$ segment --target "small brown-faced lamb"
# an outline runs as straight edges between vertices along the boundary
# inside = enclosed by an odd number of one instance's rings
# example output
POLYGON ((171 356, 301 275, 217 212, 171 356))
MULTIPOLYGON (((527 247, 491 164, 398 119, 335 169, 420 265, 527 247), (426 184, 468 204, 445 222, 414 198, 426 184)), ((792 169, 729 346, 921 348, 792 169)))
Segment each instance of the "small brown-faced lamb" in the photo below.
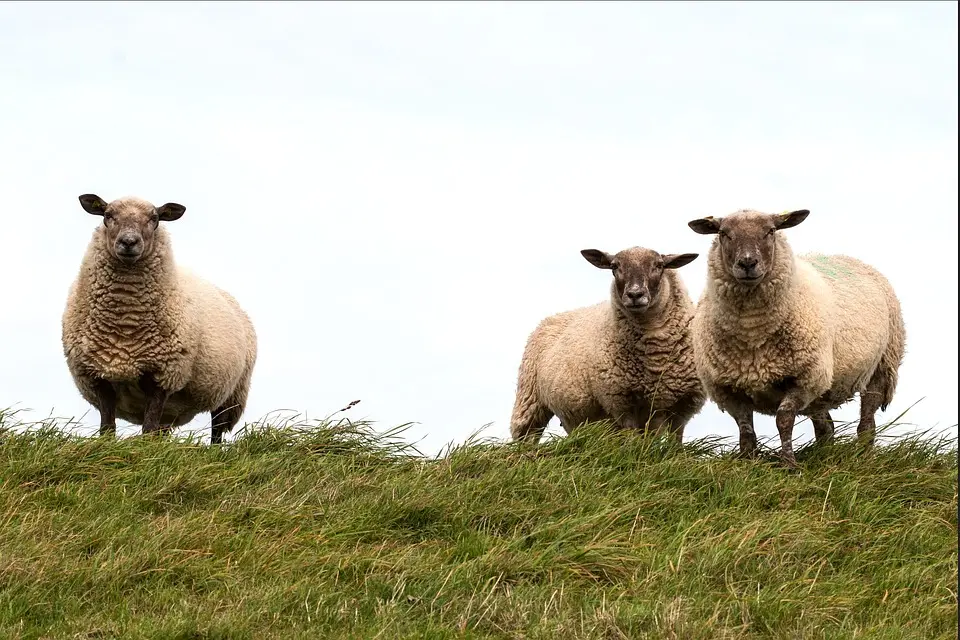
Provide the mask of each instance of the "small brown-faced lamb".
POLYGON ((104 218, 90 241, 78 275, 71 288, 62 321, 62 343, 69 370, 82 396, 100 411, 100 434, 115 434, 117 417, 142 426, 143 433, 165 431, 188 423, 196 414, 210 411, 212 418, 211 443, 220 443, 223 433, 231 431, 244 411, 257 352, 257 341, 253 324, 234 298, 228 293, 175 264, 169 237, 160 223, 180 219, 186 207, 172 202, 158 207, 138 198, 128 197, 108 203, 96 195, 88 194, 78 197, 85 212, 104 218))
POLYGON ((663 255, 648 249, 636 247, 612 255, 591 248, 580 253, 595 267, 612 270, 613 278, 609 300, 590 307, 563 312, 544 319, 529 337, 522 359, 510 429, 514 439, 538 442, 551 418, 556 414, 567 434, 586 421, 611 420, 623 428, 669 432, 680 441, 685 425, 705 404, 705 393, 695 370, 689 328, 694 306, 676 270, 694 260, 698 254, 663 255))
POLYGON ((790 467, 797 466, 791 442, 796 415, 810 416, 818 443, 833 437, 833 422, 829 412, 853 398, 859 392, 861 401, 858 434, 869 445, 875 440, 875 412, 892 401, 904 352, 905 331, 899 302, 888 280, 872 267, 850 256, 810 254, 795 257, 782 231, 800 224, 809 214, 808 209, 779 214, 742 210, 722 218, 707 217, 687 223, 698 234, 716 234, 708 255, 708 280, 693 322, 694 353, 699 374, 711 399, 734 418, 739 428, 741 454, 755 456, 757 445, 753 424, 753 411, 776 417, 783 461, 790 467))

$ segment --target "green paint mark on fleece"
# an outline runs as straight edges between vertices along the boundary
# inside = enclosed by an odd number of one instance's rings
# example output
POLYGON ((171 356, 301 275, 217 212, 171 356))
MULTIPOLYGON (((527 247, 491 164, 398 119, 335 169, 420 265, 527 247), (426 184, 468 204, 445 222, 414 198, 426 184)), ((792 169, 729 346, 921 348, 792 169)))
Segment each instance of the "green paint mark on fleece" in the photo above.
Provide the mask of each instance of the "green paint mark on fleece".
POLYGON ((816 255, 808 258, 811 265, 823 274, 833 279, 839 278, 838 273, 848 277, 853 277, 856 275, 845 266, 837 262, 828 256, 820 255, 816 255))

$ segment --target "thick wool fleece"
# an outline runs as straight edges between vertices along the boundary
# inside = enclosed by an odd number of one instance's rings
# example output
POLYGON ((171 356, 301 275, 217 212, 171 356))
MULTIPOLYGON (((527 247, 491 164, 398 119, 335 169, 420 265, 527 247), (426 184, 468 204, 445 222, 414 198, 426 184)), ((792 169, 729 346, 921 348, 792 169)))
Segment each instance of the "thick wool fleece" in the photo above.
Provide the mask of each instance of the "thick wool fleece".
POLYGON ((795 257, 785 237, 777 233, 774 266, 767 279, 752 290, 736 282, 723 266, 719 240, 715 238, 708 256, 708 281, 693 322, 693 341, 697 369, 711 398, 726 412, 733 403, 732 393, 746 394, 758 412, 774 416, 783 397, 783 381, 790 380, 808 392, 813 401, 797 413, 808 415, 838 407, 866 388, 876 375, 876 389, 882 393, 884 409, 892 399, 903 354, 905 335, 899 302, 888 280, 871 266, 849 256, 812 254, 795 257))
POLYGON ((137 382, 142 374, 151 373, 161 387, 171 393, 161 417, 161 424, 180 427, 199 413, 234 405, 227 415, 238 419, 244 409, 257 350, 257 339, 251 321, 231 295, 199 277, 175 265, 168 235, 162 226, 155 231, 153 252, 132 266, 122 265, 110 257, 102 225, 95 231, 69 295, 62 321, 62 340, 68 367, 82 396, 99 410, 94 384, 97 378, 113 382, 117 392, 117 416, 134 424, 143 424, 146 399, 137 382))
POLYGON ((515 439, 529 435, 538 440, 552 416, 556 415, 568 432, 583 422, 632 416, 643 425, 654 410, 653 424, 670 418, 674 434, 682 435, 683 426, 703 407, 706 395, 695 371, 689 327, 693 312, 693 304, 678 274, 671 269, 663 272, 660 294, 654 310, 644 322, 627 316, 615 302, 616 290, 611 286, 611 299, 596 305, 560 313, 544 319, 528 339, 520 367, 516 401, 511 422, 511 433, 515 439))

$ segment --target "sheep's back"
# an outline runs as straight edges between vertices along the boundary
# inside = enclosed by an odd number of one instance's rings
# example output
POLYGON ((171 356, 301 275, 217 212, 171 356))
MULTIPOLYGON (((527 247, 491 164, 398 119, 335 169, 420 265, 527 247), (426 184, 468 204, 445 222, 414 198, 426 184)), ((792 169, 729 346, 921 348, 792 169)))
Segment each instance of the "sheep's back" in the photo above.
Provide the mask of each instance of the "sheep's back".
POLYGON ((182 289, 190 309, 189 315, 195 323, 200 338, 199 347, 189 388, 192 394, 203 399, 204 404, 220 405, 230 396, 246 372, 254 366, 257 350, 256 335, 252 323, 235 298, 227 292, 188 270, 181 269, 179 274, 182 289))
POLYGON ((886 278, 876 269, 857 259, 843 255, 829 255, 810 253, 798 257, 798 264, 806 273, 814 272, 817 280, 826 284, 832 293, 833 305, 829 312, 834 327, 833 340, 834 364, 832 391, 838 402, 852 397, 854 393, 863 389, 877 367, 890 339, 890 313, 899 313, 899 308, 891 305, 892 288, 886 278))
POLYGON ((544 346, 541 352, 538 365, 539 374, 538 378, 544 392, 562 390, 566 393, 579 393, 590 388, 589 377, 592 373, 599 348, 598 337, 607 314, 609 303, 601 303, 592 306, 576 309, 551 316, 538 327, 539 339, 543 341, 544 346))

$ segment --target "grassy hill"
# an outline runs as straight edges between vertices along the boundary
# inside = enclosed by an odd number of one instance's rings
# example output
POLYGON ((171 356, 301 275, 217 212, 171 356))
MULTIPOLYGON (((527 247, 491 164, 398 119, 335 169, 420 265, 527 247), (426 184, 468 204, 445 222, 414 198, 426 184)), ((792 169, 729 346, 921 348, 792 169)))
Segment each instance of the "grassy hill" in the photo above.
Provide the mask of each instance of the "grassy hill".
POLYGON ((177 440, 133 437, 119 441, 70 437, 46 429, 23 434, 0 428, 0 637, 7 638, 847 638, 955 638, 957 634, 957 443, 905 438, 866 454, 852 442, 798 452, 802 473, 790 473, 776 464, 738 460, 705 441, 678 447, 657 440, 602 432, 599 425, 538 446, 469 444, 436 461, 416 457, 389 436, 377 437, 364 425, 344 422, 297 431, 257 430, 220 449, 177 440))

